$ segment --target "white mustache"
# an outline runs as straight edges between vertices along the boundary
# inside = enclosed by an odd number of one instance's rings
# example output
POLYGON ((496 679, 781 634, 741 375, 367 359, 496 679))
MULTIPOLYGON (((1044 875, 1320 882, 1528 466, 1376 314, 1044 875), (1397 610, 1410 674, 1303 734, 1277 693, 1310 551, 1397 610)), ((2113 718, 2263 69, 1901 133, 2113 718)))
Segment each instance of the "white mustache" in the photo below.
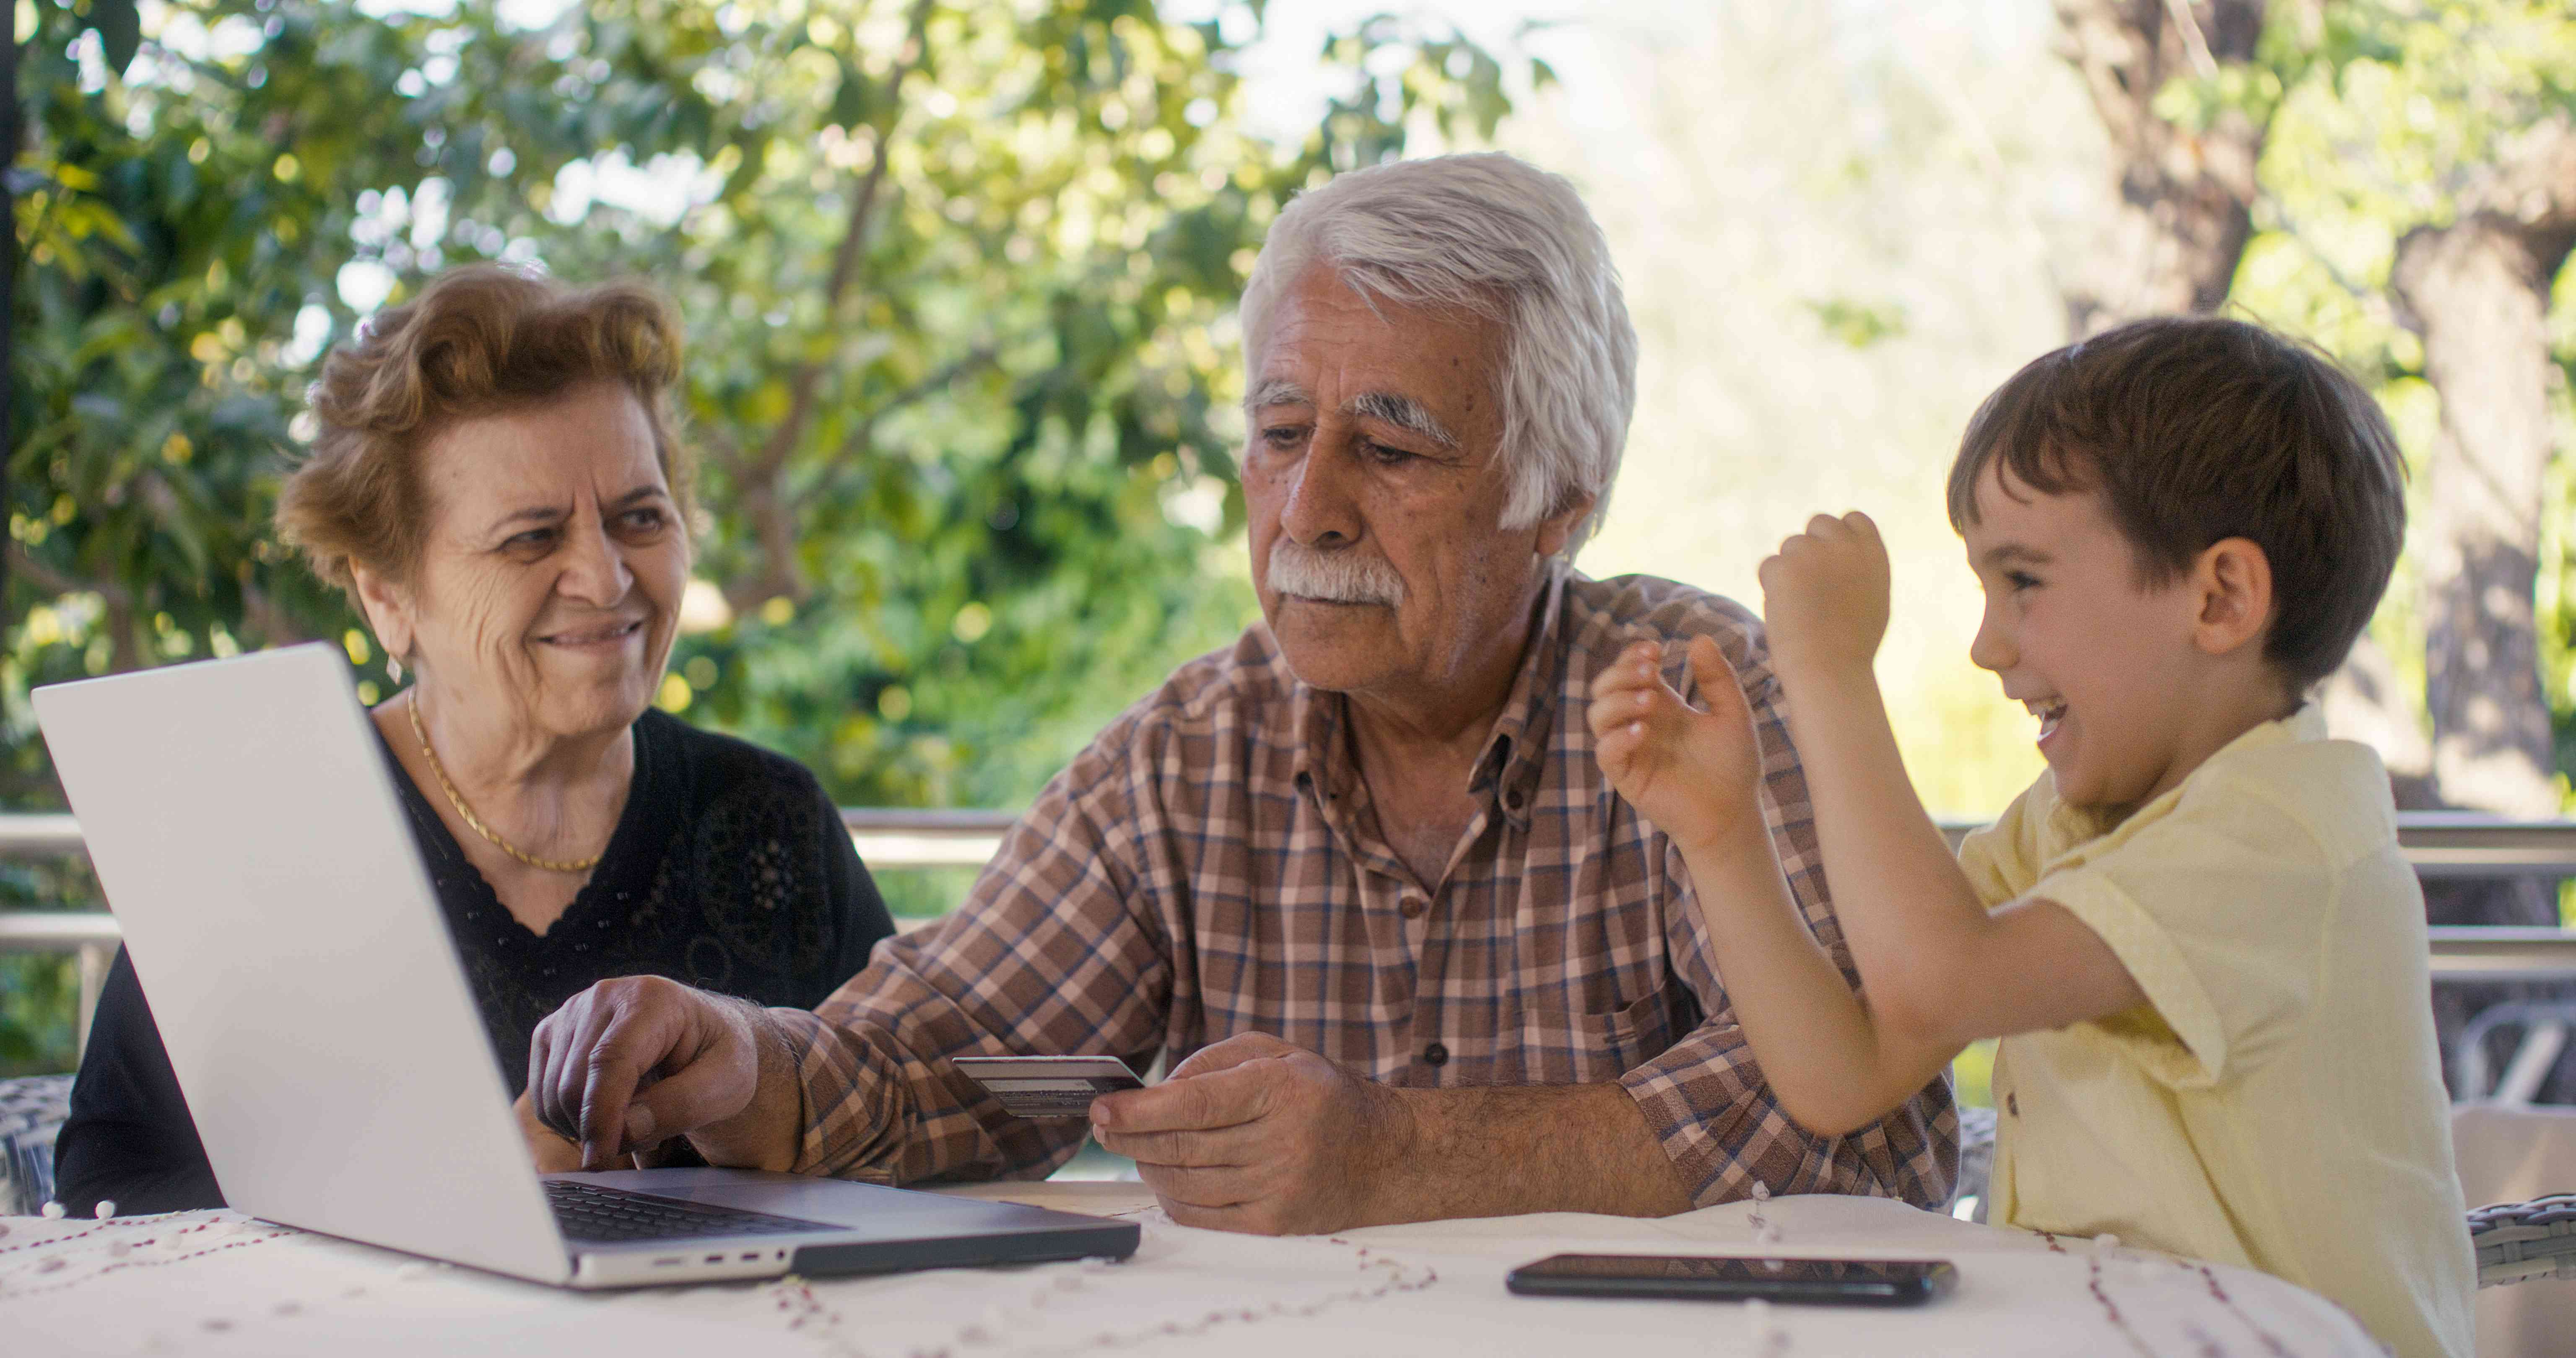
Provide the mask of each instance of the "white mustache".
POLYGON ((1277 593, 1346 604, 1401 605, 1406 593, 1403 578, 1382 558, 1349 550, 1321 552, 1283 535, 1275 541, 1268 560, 1267 583, 1277 593))

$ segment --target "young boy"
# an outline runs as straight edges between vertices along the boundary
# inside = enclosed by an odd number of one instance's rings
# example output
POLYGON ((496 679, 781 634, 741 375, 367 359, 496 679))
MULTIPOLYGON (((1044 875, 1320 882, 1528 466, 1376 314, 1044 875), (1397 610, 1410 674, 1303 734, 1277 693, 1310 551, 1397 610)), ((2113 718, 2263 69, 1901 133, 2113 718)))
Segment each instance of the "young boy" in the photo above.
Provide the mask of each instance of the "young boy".
POLYGON ((2308 691, 2340 663, 2382 594, 2403 536, 2402 469, 2389 427, 2368 395, 2329 363, 2252 325, 2179 317, 2137 323, 2037 359, 1990 397, 1971 421, 1949 480, 1949 509, 1988 599, 1970 655, 2036 716, 2048 772, 1953 858, 1909 785, 1871 670, 1889 612, 1889 560, 1866 516, 1818 517, 1762 566, 1771 672, 1750 655, 1740 675, 1706 638, 1687 657, 1704 712, 1660 679, 1654 645, 1642 642, 1594 681, 1590 721, 1604 773, 1682 849, 1730 998, 1766 1075, 1791 1117, 1824 1134, 1862 1127, 1941 1074, 1969 1041, 2001 1036, 1994 1082, 2000 1127, 1990 1200, 1995 1220, 2263 1269, 2337 1300, 2405 1358, 2469 1358, 2474 1279, 2429 1008, 2424 905, 2397 845, 2387 773, 2369 748, 2328 738, 2308 691), (1757 795, 1762 763, 1744 699, 1777 679, 1809 784, 1826 873, 1863 991, 1858 995, 1791 906, 1757 795))

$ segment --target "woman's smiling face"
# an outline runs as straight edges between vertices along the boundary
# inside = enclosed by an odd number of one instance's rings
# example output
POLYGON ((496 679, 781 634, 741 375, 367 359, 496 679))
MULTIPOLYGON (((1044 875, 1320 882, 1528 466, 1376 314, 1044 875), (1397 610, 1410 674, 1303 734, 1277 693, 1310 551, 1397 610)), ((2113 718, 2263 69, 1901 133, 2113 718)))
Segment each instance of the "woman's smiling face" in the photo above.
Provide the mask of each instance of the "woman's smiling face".
POLYGON ((432 519, 412 581, 406 586, 361 583, 381 640, 439 690, 440 707, 472 713, 476 725, 498 721, 523 739, 567 738, 619 730, 639 717, 661 683, 690 566, 690 546, 655 448, 651 422, 637 397, 622 384, 600 381, 544 404, 464 421, 440 433, 421 451, 419 472, 432 519))
POLYGON ((2051 768, 2060 798, 2070 804, 2112 810, 2133 808, 2181 781, 2198 665, 2194 637, 2196 595, 2178 581, 2163 587, 2143 586, 2134 549, 2111 521, 2097 492, 2042 493, 2007 475, 1999 461, 1978 481, 1975 520, 1963 531, 1970 561, 1986 593, 1983 620, 1971 650, 1972 661, 1998 675, 2008 698, 2022 703, 2040 720, 2039 749, 2051 768))

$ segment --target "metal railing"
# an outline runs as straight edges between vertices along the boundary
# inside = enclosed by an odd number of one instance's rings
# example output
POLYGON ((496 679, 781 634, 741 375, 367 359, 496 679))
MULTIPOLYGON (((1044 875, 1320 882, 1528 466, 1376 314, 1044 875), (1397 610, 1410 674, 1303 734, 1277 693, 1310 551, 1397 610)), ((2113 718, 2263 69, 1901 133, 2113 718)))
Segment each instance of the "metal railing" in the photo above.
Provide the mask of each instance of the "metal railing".
MULTIPOLYGON (((1016 819, 1016 813, 991 811, 849 808, 841 813, 860 857, 874 872, 981 867, 997 851, 1003 834, 1016 819)), ((97 911, 0 911, 0 952, 72 953, 79 959, 79 995, 75 1035, 84 1048, 98 998, 123 933, 112 913, 97 911)), ((83 852, 85 842, 75 817, 68 814, 0 814, 0 858, 33 859, 64 858, 83 852)))
MULTIPOLYGON (((2576 878, 2576 822, 2505 822, 2452 812, 2407 813, 2398 814, 2400 845, 2420 876, 2429 879, 2511 877, 2576 878)), ((842 814, 860 856, 874 872, 981 867, 996 851, 1016 812, 849 807, 842 814)), ((2431 969, 2437 981, 2528 981, 2576 979, 2576 931, 2545 928, 2436 927, 2430 930, 2431 969)), ((0 912, 0 952, 76 953, 82 963, 79 1032, 84 1035, 121 932, 113 916, 103 911, 29 912, 0 912)), ((0 858, 54 858, 79 853, 84 846, 77 820, 68 814, 0 814, 0 858)), ((1975 826, 1952 822, 1943 827, 1954 841, 1975 826)))

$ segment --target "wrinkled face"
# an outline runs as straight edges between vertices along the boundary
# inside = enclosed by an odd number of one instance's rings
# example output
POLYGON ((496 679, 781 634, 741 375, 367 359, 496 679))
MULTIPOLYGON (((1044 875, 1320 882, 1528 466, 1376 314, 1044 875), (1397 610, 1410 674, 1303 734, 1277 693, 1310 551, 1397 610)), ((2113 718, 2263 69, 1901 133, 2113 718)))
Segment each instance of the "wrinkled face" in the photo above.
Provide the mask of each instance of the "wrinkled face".
POLYGON ((1327 690, 1437 689, 1489 662, 1498 639, 1518 637, 1545 558, 1559 550, 1589 503, 1517 531, 1500 527, 1511 485, 1497 455, 1500 418, 1490 382, 1499 350, 1495 328, 1482 320, 1366 302, 1326 266, 1308 269, 1275 304, 1247 381, 1249 437, 1244 473, 1253 578, 1265 616, 1293 670, 1308 684, 1327 690))
POLYGON ((2007 697, 2023 703, 2040 721, 2039 746, 2066 803, 2107 810, 2133 808, 2177 784, 2198 676, 2194 635, 2197 597, 2180 578, 2154 590, 2139 585, 2133 550, 2113 524, 2097 492, 2045 495, 2009 476, 1997 463, 1976 487, 1977 522, 1964 533, 1969 557, 1985 591, 1985 610, 1970 658, 2000 677, 2007 697))
POLYGON ((384 588, 388 606, 368 608, 388 649, 406 658, 443 707, 541 739, 619 730, 640 716, 662 678, 690 565, 690 547, 655 451, 651 425, 640 401, 621 384, 597 382, 542 406, 463 421, 422 449, 422 475, 432 520, 411 586, 384 588))

